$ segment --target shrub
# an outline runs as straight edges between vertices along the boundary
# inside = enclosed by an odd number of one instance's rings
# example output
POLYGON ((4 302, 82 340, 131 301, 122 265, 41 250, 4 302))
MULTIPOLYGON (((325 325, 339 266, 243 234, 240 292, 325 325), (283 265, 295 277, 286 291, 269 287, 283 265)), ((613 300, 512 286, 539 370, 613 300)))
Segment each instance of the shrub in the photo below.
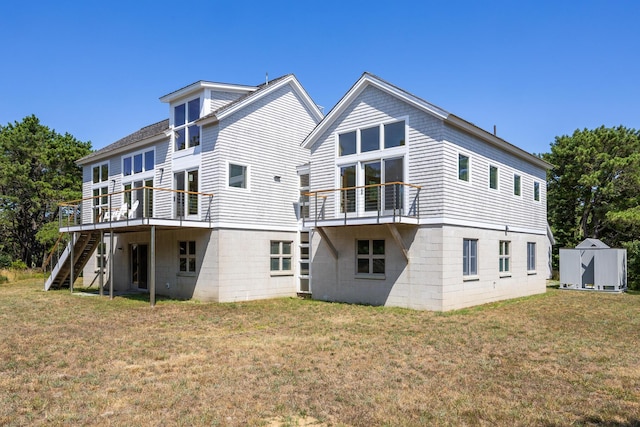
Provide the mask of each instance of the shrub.
POLYGON ((16 260, 11 263, 11 269, 18 270, 23 270, 27 269, 27 265, 21 260, 16 260))
POLYGON ((6 283, 8 282, 8 278, 6 276, 0 275, 0 284, 6 283))

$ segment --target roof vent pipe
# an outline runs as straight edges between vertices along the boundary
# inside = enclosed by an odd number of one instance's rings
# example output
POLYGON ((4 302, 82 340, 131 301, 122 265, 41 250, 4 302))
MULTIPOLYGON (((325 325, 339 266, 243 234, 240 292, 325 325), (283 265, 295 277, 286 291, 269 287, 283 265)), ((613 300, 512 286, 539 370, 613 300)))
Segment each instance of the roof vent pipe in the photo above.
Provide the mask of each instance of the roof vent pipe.
POLYGON ((497 136, 497 128, 495 124, 493 127, 493 132, 494 136, 497 136))

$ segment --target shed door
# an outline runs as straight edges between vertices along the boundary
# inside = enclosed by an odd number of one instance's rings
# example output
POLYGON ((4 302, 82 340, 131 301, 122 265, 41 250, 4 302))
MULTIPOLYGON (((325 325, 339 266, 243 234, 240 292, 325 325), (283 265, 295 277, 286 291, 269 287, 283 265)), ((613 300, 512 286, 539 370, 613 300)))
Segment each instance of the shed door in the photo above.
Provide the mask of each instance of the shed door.
POLYGON ((581 286, 582 270, 579 250, 567 249, 560 249, 560 284, 568 284, 577 286, 581 286))

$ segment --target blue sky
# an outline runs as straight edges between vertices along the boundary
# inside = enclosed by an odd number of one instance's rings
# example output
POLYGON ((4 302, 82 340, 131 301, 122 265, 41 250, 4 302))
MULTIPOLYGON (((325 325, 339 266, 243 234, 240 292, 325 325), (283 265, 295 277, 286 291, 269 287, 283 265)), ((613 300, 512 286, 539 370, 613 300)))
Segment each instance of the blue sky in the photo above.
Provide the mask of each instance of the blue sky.
POLYGON ((623 125, 640 129, 640 1, 394 1, 218 1, 112 0, 107 2, 38 0, 27 2, 1 1, 0 6, 3 59, 0 69, 0 124, 5 125, 34 113, 44 125, 92 144, 96 150, 142 127, 168 117, 168 107, 157 98, 199 80, 255 85, 284 74, 294 73, 318 105, 328 111, 366 70, 487 130, 497 126, 498 135, 530 152, 547 152, 556 135, 570 134, 576 129, 623 125))

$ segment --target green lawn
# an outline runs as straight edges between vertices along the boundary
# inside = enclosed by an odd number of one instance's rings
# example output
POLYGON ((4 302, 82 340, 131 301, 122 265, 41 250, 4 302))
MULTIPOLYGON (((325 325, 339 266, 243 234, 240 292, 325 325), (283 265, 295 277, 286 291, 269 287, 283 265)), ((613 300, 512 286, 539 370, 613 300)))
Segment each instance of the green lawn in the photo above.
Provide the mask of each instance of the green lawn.
POLYGON ((629 426, 640 424, 640 295, 591 293, 550 289, 544 294, 445 314, 289 299, 223 304, 216 304, 160 300, 154 309, 143 298, 106 298, 71 295, 67 290, 43 292, 41 279, 0 284, 0 425, 270 425, 352 425, 356 426, 457 425, 584 425, 629 426))

